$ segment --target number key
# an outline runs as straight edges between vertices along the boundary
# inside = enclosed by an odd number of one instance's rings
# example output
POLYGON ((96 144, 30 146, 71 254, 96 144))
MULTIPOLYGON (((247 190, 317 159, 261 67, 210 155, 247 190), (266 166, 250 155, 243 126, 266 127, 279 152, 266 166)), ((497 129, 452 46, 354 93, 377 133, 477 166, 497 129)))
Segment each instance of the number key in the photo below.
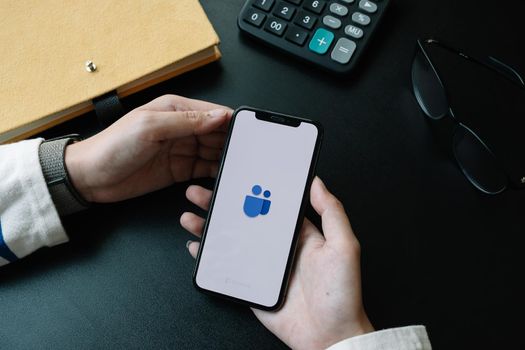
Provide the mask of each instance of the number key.
POLYGON ((290 20, 293 16, 295 12, 295 8, 283 2, 280 2, 276 7, 274 11, 274 15, 275 15, 286 20, 290 20))
POLYGON ((264 11, 270 11, 271 8, 275 1, 276 0, 255 0, 253 4, 256 7, 264 11))
POLYGON ((278 36, 282 36, 286 28, 287 24, 283 21, 273 17, 271 17, 266 23, 265 27, 264 29, 269 32, 273 34, 278 36))
POLYGON ((296 15, 295 24, 296 24, 304 28, 311 30, 315 24, 317 20, 317 18, 308 12, 304 11, 299 11, 297 17, 296 15))
POLYGON ((243 17, 243 20, 257 27, 261 26, 266 16, 266 15, 252 8, 248 9, 243 17))
POLYGON ((308 10, 318 14, 320 14, 323 10, 326 4, 326 2, 322 0, 307 0, 304 5, 304 7, 308 10))

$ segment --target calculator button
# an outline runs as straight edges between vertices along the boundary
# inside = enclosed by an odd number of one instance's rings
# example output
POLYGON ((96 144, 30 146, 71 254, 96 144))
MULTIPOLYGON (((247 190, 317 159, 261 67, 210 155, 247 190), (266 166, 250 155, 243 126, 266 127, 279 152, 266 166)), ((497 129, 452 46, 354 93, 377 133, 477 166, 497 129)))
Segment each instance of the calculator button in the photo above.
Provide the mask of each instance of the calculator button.
POLYGON ((325 1, 321 0, 306 0, 305 4, 303 5, 306 9, 315 13, 320 14, 323 10, 326 4, 325 1))
POLYGON ((289 21, 293 16, 295 12, 295 8, 283 2, 280 2, 275 8, 274 12, 273 12, 276 16, 284 19, 289 21))
POLYGON ((345 28, 345 34, 346 34, 354 38, 358 39, 362 38, 364 34, 363 30, 355 26, 351 25, 347 25, 345 28))
POLYGON ((275 1, 276 0, 255 0, 253 4, 256 7, 262 10, 269 12, 271 8, 275 1))
POLYGON ((336 29, 340 28, 342 24, 340 20, 332 16, 328 15, 323 18, 323 24, 331 28, 336 29))
POLYGON ((368 0, 361 0, 359 4, 359 8, 369 13, 375 13, 377 10, 377 5, 374 3, 368 0))
POLYGON ((339 0, 341 1, 348 4, 352 4, 355 0, 339 0))
POLYGON ((371 20, 370 17, 359 12, 357 12, 352 15, 352 20, 357 23, 362 25, 365 26, 369 24, 371 20))
POLYGON ((356 43, 346 38, 340 38, 337 42, 331 54, 332 60, 344 64, 348 63, 352 57, 356 49, 356 43))
POLYGON ((346 6, 336 3, 334 3, 330 5, 330 11, 335 14, 339 16, 346 16, 348 13, 348 9, 346 6))
POLYGON ((285 37, 287 40, 300 46, 303 46, 306 41, 308 37, 308 32, 304 31, 304 30, 297 27, 292 26, 287 32, 287 33, 285 37))
POLYGON ((334 38, 334 34, 331 32, 322 28, 318 28, 309 44, 309 49, 314 52, 318 54, 325 54, 328 50, 334 38))
POLYGON ((257 27, 260 27, 264 21, 266 17, 266 15, 265 14, 254 9, 250 9, 243 15, 243 20, 257 27))
POLYGON ((310 13, 305 11, 299 11, 297 17, 296 15, 295 24, 296 24, 304 28, 311 30, 315 24, 317 20, 317 18, 310 13))
POLYGON ((303 0, 285 0, 291 3, 296 5, 300 5, 302 1, 303 0))
POLYGON ((278 36, 282 36, 286 28, 287 24, 283 21, 273 17, 271 17, 266 23, 265 27, 264 29, 269 32, 278 36))

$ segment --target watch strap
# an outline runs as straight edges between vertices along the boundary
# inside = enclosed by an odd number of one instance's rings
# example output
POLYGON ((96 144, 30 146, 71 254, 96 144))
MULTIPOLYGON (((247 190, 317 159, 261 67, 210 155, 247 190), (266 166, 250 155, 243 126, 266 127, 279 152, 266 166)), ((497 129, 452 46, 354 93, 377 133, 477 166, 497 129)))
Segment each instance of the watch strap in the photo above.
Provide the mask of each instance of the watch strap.
POLYGON ((50 194, 60 216, 64 216, 87 209, 89 205, 76 190, 70 181, 65 162, 65 150, 68 144, 81 140, 77 135, 69 135, 64 137, 55 139, 47 140, 41 143, 39 150, 39 157, 44 177, 48 187, 50 194))

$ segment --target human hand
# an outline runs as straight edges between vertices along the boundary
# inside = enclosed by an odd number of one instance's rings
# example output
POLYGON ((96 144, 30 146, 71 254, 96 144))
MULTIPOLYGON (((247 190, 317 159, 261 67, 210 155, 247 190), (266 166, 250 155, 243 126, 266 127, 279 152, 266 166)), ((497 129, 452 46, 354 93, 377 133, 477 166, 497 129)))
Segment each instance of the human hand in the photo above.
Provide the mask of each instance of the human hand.
POLYGON ((114 202, 134 197, 169 186, 174 183, 202 177, 213 177, 217 174, 219 160, 226 135, 226 129, 232 113, 231 109, 219 105, 172 95, 164 95, 130 112, 112 125, 98 134, 86 140, 70 145, 66 148, 65 161, 70 178, 77 191, 89 202, 114 202))
MULTIPOLYGON (((328 191, 322 181, 316 177, 312 183, 310 195, 312 206, 321 217, 324 235, 306 218, 301 231, 296 259, 284 305, 280 310, 273 312, 252 309, 257 318, 273 333, 293 349, 324 349, 344 339, 374 331, 363 307, 361 292, 360 259, 360 246, 352 230, 348 218, 340 201, 328 191)), ((186 193, 188 199, 204 210, 208 210, 212 192, 199 186, 190 186, 186 193)), ((180 220, 183 227, 200 238, 205 221, 193 213, 185 212, 180 220)), ((189 242, 188 248, 191 255, 196 258, 200 242, 189 242)))

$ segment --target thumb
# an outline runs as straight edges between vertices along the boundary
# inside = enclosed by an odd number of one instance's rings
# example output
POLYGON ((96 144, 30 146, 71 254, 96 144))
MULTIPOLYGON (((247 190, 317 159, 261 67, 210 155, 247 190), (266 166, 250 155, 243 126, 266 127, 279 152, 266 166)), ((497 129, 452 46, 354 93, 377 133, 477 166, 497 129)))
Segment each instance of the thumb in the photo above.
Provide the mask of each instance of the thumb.
POLYGON ((145 123, 145 132, 148 137, 155 141, 159 141, 185 137, 193 135, 201 135, 209 133, 220 127, 227 119, 230 112, 224 109, 217 109, 209 111, 163 111, 159 112, 153 111, 148 111, 145 123))
POLYGON ((358 245, 358 242, 351 227, 350 222, 342 204, 332 193, 330 193, 319 177, 316 177, 313 182, 311 188, 311 193, 310 197, 312 206, 319 215, 321 216, 322 222, 323 233, 328 244, 339 245, 339 246, 358 245))

